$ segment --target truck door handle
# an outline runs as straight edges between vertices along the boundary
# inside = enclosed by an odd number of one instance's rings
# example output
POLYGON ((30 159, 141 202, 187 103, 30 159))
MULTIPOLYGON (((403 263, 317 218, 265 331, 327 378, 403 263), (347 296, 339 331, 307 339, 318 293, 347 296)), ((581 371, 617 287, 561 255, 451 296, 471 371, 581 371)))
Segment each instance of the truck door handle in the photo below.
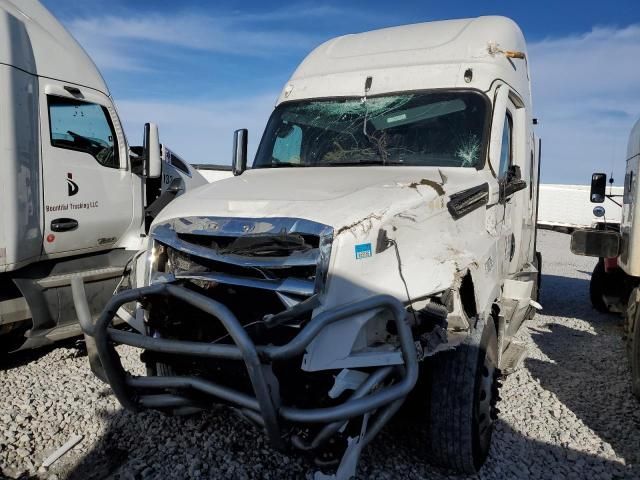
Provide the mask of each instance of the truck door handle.
POLYGON ((78 221, 68 218, 58 218, 60 219, 55 219, 51 221, 51 230, 54 232, 62 232, 75 230, 78 226, 78 221))

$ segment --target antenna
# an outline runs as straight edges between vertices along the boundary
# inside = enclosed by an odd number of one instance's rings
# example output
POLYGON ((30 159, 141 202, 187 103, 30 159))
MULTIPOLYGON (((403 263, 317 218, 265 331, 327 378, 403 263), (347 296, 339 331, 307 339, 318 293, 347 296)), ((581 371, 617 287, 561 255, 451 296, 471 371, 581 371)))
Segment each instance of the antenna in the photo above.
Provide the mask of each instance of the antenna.
POLYGON ((612 169, 609 179, 609 186, 610 190, 609 191, 609 195, 612 195, 612 189, 614 182, 613 171, 612 169))

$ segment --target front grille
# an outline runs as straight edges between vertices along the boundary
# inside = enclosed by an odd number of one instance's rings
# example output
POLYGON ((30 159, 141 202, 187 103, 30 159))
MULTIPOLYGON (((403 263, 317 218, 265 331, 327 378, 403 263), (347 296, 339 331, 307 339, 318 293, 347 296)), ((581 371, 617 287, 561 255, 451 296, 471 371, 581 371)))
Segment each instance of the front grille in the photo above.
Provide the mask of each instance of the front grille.
POLYGON ((213 284, 271 291, 279 297, 285 307, 290 307, 310 296, 321 292, 325 282, 333 235, 332 228, 315 222, 291 218, 275 218, 261 219, 239 218, 196 217, 178 219, 156 226, 151 235, 157 247, 165 257, 163 261, 157 261, 155 273, 172 275, 176 279, 192 281, 199 285, 213 284))

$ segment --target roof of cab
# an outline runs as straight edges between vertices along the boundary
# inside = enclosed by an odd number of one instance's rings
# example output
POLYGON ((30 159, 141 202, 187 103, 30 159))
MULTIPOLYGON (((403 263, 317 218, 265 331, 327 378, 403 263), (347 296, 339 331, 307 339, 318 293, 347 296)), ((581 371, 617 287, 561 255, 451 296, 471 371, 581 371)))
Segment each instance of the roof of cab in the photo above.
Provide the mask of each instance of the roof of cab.
POLYGON ((518 51, 526 54, 526 46, 523 34, 515 22, 505 17, 487 16, 478 18, 437 21, 394 27, 337 37, 322 44, 310 53, 298 67, 285 87, 279 101, 298 98, 326 96, 361 95, 363 91, 363 76, 373 76, 371 94, 424 88, 464 86, 486 90, 495 78, 507 76, 506 81, 512 80, 527 93, 529 89, 528 68, 525 61, 508 59, 501 51, 518 51), (465 86, 463 66, 474 67, 474 81, 465 86), (491 52, 490 45, 496 46, 491 52))
POLYGON ((95 89, 108 95, 108 88, 96 66, 84 50, 71 35, 45 7, 36 0, 0 0, 0 63, 16 67, 29 73, 95 89))

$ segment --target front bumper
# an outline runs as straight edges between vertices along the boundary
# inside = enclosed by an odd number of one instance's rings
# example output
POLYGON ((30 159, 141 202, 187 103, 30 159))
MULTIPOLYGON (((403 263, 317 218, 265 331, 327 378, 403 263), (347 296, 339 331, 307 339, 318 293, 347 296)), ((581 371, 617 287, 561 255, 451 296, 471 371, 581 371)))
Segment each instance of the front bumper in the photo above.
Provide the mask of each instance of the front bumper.
POLYGON ((319 447, 341 428, 347 420, 362 416, 366 416, 355 453, 356 459, 363 447, 371 440, 398 409, 415 386, 418 376, 417 354, 411 330, 406 320, 406 312, 400 301, 388 295, 380 295, 317 314, 289 343, 280 346, 256 345, 233 313, 223 304, 177 284, 158 284, 122 292, 111 299, 94 325, 90 317, 81 278, 72 281, 74 300, 82 328, 86 338, 92 368, 98 376, 109 383, 121 404, 129 410, 136 411, 146 408, 173 409, 187 408, 196 406, 187 394, 191 390, 210 397, 213 403, 223 403, 236 407, 246 416, 264 428, 272 444, 278 449, 289 445, 302 450, 312 450, 319 447), (395 323, 404 364, 400 367, 380 366, 343 403, 330 407, 303 409, 280 404, 277 380, 270 367, 271 361, 289 359, 300 355, 322 329, 329 324, 367 311, 387 308, 395 323), (126 332, 112 328, 111 324, 119 308, 127 302, 137 301, 143 304, 154 297, 173 297, 201 310, 218 320, 233 338, 234 345, 155 338, 138 333, 126 332), (160 353, 181 354, 211 359, 235 360, 244 362, 253 390, 253 396, 196 376, 165 376, 137 377, 125 372, 114 344, 124 344, 160 353), (315 424, 323 425, 310 441, 287 435, 284 427, 286 423, 315 424))

